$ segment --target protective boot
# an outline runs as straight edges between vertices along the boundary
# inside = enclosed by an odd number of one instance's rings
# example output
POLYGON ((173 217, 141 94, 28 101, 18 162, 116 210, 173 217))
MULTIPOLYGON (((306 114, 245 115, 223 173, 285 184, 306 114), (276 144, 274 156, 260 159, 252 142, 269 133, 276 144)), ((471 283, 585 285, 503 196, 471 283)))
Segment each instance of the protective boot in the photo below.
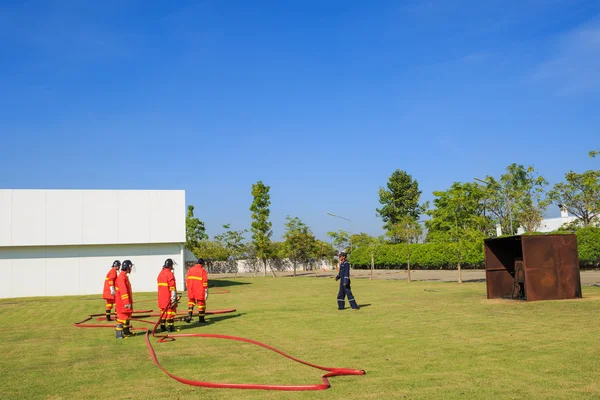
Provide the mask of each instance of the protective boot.
POLYGON ((204 323, 206 322, 205 317, 204 315, 200 315, 199 318, 199 323, 204 323))
POLYGON ((161 332, 165 332, 167 330, 165 324, 166 320, 162 319, 160 324, 160 328, 161 332))
POLYGON ((106 316, 106 321, 112 321, 110 313, 110 311, 107 311, 106 316))
POLYGON ((189 307, 188 310, 188 316, 184 318, 184 320, 186 323, 190 323, 192 320, 193 311, 193 307, 189 307))
POLYGON ((172 319, 168 319, 167 322, 168 332, 176 332, 176 329, 174 327, 174 320, 172 319))
POLYGON ((123 328, 123 334, 125 337, 129 337, 134 335, 136 334, 130 331, 130 327, 129 322, 126 322, 123 328))
POLYGON ((124 339, 123 330, 123 325, 121 324, 117 324, 116 327, 116 339, 124 339))

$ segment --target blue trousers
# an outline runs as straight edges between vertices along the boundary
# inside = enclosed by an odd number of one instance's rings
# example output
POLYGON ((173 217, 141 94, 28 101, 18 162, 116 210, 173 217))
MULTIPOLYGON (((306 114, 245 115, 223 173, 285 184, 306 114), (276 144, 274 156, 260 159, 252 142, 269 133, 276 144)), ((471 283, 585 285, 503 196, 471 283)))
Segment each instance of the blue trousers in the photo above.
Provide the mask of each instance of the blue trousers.
POLYGON ((354 309, 358 309, 358 306, 353 295, 349 284, 345 287, 340 281, 340 286, 337 298, 338 305, 338 309, 341 310, 345 308, 345 298, 347 295, 350 306, 354 309))

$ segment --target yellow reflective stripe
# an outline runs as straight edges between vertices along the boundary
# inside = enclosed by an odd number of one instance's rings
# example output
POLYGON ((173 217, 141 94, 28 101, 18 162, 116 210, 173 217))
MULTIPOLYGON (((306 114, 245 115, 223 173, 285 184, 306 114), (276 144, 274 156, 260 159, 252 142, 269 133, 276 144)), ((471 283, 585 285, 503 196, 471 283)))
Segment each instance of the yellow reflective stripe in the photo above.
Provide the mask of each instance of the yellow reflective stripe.
POLYGON ((125 294, 120 297, 123 299, 129 298, 129 295, 127 294, 125 294))
POLYGON ((158 283, 158 286, 168 286, 168 283, 158 283))
POLYGON ((203 287, 208 287, 208 283, 206 282, 204 282, 203 285, 203 287))
POLYGON ((109 279, 110 278, 106 278, 104 279, 108 281, 109 279))
POLYGON ((203 279, 202 277, 190 276, 188 276, 188 279, 197 280, 202 281, 203 279))
POLYGON ((168 288, 170 289, 168 290, 172 291, 176 290, 175 286, 172 286, 168 288))

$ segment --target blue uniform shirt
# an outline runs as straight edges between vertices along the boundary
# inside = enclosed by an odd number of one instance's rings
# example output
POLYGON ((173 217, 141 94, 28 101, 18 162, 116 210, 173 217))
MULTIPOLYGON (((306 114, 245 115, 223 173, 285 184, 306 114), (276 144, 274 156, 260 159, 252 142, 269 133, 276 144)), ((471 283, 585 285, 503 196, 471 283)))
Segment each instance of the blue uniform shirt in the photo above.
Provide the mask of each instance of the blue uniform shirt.
POLYGON ((346 285, 350 283, 350 267, 349 263, 345 260, 340 266, 339 268, 339 272, 338 276, 340 277, 341 281, 342 284, 346 285))

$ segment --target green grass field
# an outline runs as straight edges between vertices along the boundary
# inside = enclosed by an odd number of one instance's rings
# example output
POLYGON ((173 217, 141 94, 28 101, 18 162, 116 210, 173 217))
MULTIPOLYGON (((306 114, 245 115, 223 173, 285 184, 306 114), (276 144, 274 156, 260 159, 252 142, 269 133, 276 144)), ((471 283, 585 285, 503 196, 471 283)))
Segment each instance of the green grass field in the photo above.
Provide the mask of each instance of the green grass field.
MULTIPOLYGON (((72 326, 89 314, 103 312, 103 301, 98 296, 10 299, 0 301, 2 399, 319 399, 599 399, 600 392, 600 287, 583 287, 584 299, 541 302, 494 301, 486 299, 485 283, 437 283, 354 279, 353 290, 362 309, 338 311, 336 305, 337 284, 332 278, 296 277, 259 277, 210 281, 229 290, 227 294, 211 294, 207 309, 237 308, 235 313, 211 316, 207 325, 177 323, 183 333, 215 333, 245 337, 265 343, 306 361, 324 366, 364 369, 367 375, 330 378, 332 387, 325 391, 293 392, 199 388, 182 384, 168 377, 153 364, 142 335, 119 341, 114 339, 114 329, 85 329, 72 326)), ((298 364, 265 349, 245 343, 206 338, 180 338, 170 343, 153 343, 160 361, 171 372, 185 378, 212 382, 280 384, 319 384, 323 372, 298 364)), ((135 293, 135 280, 133 276, 134 300, 140 302, 135 309, 156 308, 155 293, 135 293)))

